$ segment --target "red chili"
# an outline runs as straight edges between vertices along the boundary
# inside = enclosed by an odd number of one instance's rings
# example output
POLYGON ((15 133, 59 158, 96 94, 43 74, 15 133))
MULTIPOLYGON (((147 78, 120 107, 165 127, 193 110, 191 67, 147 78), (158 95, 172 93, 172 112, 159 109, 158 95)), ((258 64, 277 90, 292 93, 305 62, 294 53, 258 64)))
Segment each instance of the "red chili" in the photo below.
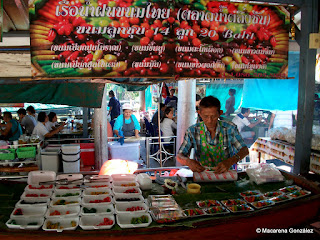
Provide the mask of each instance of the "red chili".
POLYGON ((241 59, 243 63, 248 64, 249 62, 249 60, 244 56, 242 56, 241 59))
POLYGON ((268 57, 267 56, 263 54, 259 54, 258 57, 263 60, 264 60, 268 57))
POLYGON ((54 41, 57 35, 56 31, 52 29, 51 29, 48 34, 48 40, 52 42, 54 41))
POLYGON ((75 52, 74 52, 66 58, 66 62, 71 62, 76 60, 79 55, 79 53, 81 52, 77 51, 75 52))
POLYGON ((255 63, 259 64, 263 62, 262 61, 257 55, 253 55, 253 60, 254 58, 255 63))
POLYGON ((86 55, 84 58, 84 62, 88 62, 92 61, 93 57, 93 54, 89 53, 91 54, 86 55))
POLYGON ((276 39, 273 35, 273 37, 271 37, 270 42, 270 43, 274 48, 277 44, 276 39))

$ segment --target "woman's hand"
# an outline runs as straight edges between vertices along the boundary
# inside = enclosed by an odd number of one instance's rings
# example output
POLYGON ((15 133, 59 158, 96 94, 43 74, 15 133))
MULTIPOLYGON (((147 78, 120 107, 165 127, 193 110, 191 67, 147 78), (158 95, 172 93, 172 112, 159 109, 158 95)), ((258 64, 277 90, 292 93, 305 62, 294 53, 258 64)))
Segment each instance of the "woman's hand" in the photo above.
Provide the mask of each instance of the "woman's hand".
POLYGON ((191 159, 190 158, 187 162, 188 167, 194 172, 201 172, 205 170, 205 169, 198 161, 191 159))
POLYGON ((135 134, 136 139, 137 138, 140 138, 139 134, 135 134))

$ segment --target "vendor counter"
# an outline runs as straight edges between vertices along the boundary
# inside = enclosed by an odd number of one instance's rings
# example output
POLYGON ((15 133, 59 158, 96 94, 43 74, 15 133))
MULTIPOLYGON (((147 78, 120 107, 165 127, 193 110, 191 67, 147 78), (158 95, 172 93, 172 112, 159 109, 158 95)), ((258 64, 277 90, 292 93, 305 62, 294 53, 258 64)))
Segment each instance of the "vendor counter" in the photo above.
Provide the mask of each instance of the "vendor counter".
MULTIPOLYGON (((1 203, 0 210, 1 214, 0 219, 0 239, 79 239, 127 239, 195 239, 251 239, 264 236, 269 236, 258 233, 262 228, 277 229, 282 228, 286 229, 304 223, 313 219, 319 215, 320 205, 320 189, 312 183, 302 178, 295 175, 283 172, 286 179, 284 182, 273 183, 269 183, 261 185, 256 185, 248 181, 246 173, 239 173, 238 181, 234 182, 212 183, 200 183, 201 187, 201 194, 187 194, 185 189, 179 186, 174 198, 182 209, 193 208, 197 206, 196 201, 212 199, 221 201, 227 199, 240 198, 238 193, 249 190, 258 190, 263 193, 277 190, 280 188, 295 184, 306 190, 311 192, 311 194, 302 198, 292 200, 274 205, 270 207, 246 213, 230 213, 225 215, 213 216, 202 216, 180 220, 176 222, 163 224, 152 222, 150 226, 145 228, 122 229, 116 224, 109 230, 102 230, 84 231, 79 227, 74 231, 52 232, 48 232, 41 230, 33 231, 8 229, 5 224, 24 190, 26 183, 20 182, 4 181, 0 182, 0 197, 1 203)), ((152 183, 152 190, 142 191, 145 198, 149 195, 164 194, 164 190, 162 186, 156 183, 152 183)), ((192 182, 192 179, 187 179, 188 183, 192 182)), ((308 236, 317 236, 310 233, 308 236)), ((301 234, 301 238, 307 235, 301 234)))
MULTIPOLYGON (((287 142, 279 140, 271 140, 271 138, 258 138, 250 148, 250 162, 259 162, 262 160, 274 159, 275 158, 293 166, 295 150, 295 146, 287 142)), ((320 151, 312 151, 310 157, 310 171, 320 174, 320 151)))

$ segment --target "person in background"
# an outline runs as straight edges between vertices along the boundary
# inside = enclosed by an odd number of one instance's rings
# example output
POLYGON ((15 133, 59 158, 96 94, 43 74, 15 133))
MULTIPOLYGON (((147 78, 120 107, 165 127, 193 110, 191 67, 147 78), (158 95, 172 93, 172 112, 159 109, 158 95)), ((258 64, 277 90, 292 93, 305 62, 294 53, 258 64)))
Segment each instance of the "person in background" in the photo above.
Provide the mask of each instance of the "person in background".
POLYGON ((38 123, 35 127, 32 133, 32 134, 37 135, 38 135, 40 140, 43 141, 47 138, 50 138, 56 134, 63 129, 65 124, 60 125, 60 126, 55 129, 50 131, 46 128, 45 124, 50 120, 45 112, 40 112, 38 115, 38 123))
MULTIPOLYGON (((160 128, 162 132, 162 136, 165 137, 169 136, 173 136, 176 134, 173 132, 177 130, 177 125, 174 120, 173 108, 171 107, 167 107, 164 112, 164 115, 162 119, 160 124, 160 128)), ((171 138, 167 138, 163 140, 166 141, 171 141, 171 138)))
MULTIPOLYGON (((158 109, 154 114, 152 118, 152 122, 156 127, 157 129, 158 127, 158 109)), ((165 110, 166 109, 166 105, 162 103, 160 103, 160 120, 163 119, 165 110)))
POLYGON ((0 129, 1 137, 4 140, 15 141, 19 139, 19 138, 23 133, 22 134, 22 129, 18 121, 12 118, 12 114, 9 112, 4 112, 3 117, 4 120, 6 124, 1 124, 1 126, 5 126, 5 128, 4 130, 0 129))
POLYGON ((111 117, 111 121, 118 117, 120 114, 120 105, 119 101, 115 98, 115 95, 113 91, 111 91, 113 90, 109 91, 109 98, 110 98, 108 106, 109 107, 109 111, 108 115, 112 116, 111 117))
POLYGON ((230 116, 231 113, 234 113, 235 109, 234 107, 235 105, 235 99, 234 95, 236 94, 236 90, 234 89, 229 89, 229 96, 230 96, 226 101, 225 107, 226 109, 225 116, 230 116))
POLYGON ((122 106, 123 112, 123 114, 119 115, 116 120, 114 124, 113 130, 115 135, 120 138, 120 134, 119 131, 122 131, 124 137, 129 137, 134 136, 139 139, 140 124, 137 119, 132 113, 132 109, 133 109, 131 105, 127 103, 126 103, 122 106))
POLYGON ((286 127, 284 128, 291 129, 293 126, 293 117, 294 115, 296 121, 297 119, 297 111, 294 111, 291 110, 287 111, 274 111, 271 116, 269 126, 269 131, 273 125, 273 128, 286 127))
POLYGON ((254 127, 261 122, 262 118, 259 118, 257 122, 251 123, 248 119, 248 117, 250 113, 250 109, 248 108, 241 108, 241 113, 237 114, 233 119, 232 122, 237 125, 237 127, 243 139, 253 138, 255 136, 255 132, 253 131, 243 131, 243 128, 246 126, 250 128, 252 128, 254 127))
POLYGON ((199 114, 199 105, 201 100, 201 96, 198 94, 196 94, 196 107, 197 119, 197 123, 202 121, 202 119, 200 115, 199 114))
POLYGON ((249 153, 248 149, 243 140, 235 124, 219 119, 220 115, 224 112, 220 110, 221 106, 220 100, 212 96, 207 96, 201 100, 199 107, 199 113, 203 120, 203 122, 197 123, 188 128, 183 141, 178 152, 177 159, 182 165, 187 165, 193 172, 203 172, 206 168, 210 168, 217 173, 223 173, 229 170, 231 166, 248 155, 249 153), (195 159, 190 159, 190 152, 193 147, 195 151, 195 159))
POLYGON ((50 131, 55 129, 57 125, 57 116, 55 112, 50 112, 48 115, 49 121, 47 121, 45 125, 48 130, 50 131))
POLYGON ((0 120, 3 120, 2 111, 0 107, 0 120))
POLYGON ((24 108, 20 108, 17 112, 17 113, 19 117, 20 123, 23 128, 23 132, 28 135, 31 135, 35 126, 35 124, 32 117, 29 115, 27 115, 27 113, 25 109, 24 108))
POLYGON ((37 124, 37 115, 35 110, 33 106, 32 107, 31 105, 27 107, 26 110, 28 114, 31 118, 34 123, 35 127, 37 124))
POLYGON ((177 105, 178 99, 175 95, 174 97, 175 91, 175 89, 170 89, 170 94, 165 100, 164 104, 169 107, 174 107, 172 108, 177 109, 177 105))

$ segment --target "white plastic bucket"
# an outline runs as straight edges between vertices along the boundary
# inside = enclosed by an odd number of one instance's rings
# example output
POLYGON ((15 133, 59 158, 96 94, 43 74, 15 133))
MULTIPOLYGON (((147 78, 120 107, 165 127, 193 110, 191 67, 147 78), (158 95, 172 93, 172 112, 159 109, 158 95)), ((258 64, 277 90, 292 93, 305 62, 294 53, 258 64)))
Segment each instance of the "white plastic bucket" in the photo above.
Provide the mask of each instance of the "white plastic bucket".
POLYGON ((80 152, 80 144, 63 144, 65 145, 61 145, 61 149, 62 153, 67 154, 75 154, 80 152))
POLYGON ((72 156, 70 154, 68 161, 65 157, 64 159, 64 155, 62 155, 63 168, 63 172, 66 173, 73 173, 80 172, 80 154, 76 154, 78 155, 72 156), (69 159, 72 158, 71 160, 69 159))
POLYGON ((46 151, 41 152, 41 164, 42 170, 53 171, 56 173, 59 171, 59 152, 60 150, 51 151, 47 151, 47 148, 46 151))

